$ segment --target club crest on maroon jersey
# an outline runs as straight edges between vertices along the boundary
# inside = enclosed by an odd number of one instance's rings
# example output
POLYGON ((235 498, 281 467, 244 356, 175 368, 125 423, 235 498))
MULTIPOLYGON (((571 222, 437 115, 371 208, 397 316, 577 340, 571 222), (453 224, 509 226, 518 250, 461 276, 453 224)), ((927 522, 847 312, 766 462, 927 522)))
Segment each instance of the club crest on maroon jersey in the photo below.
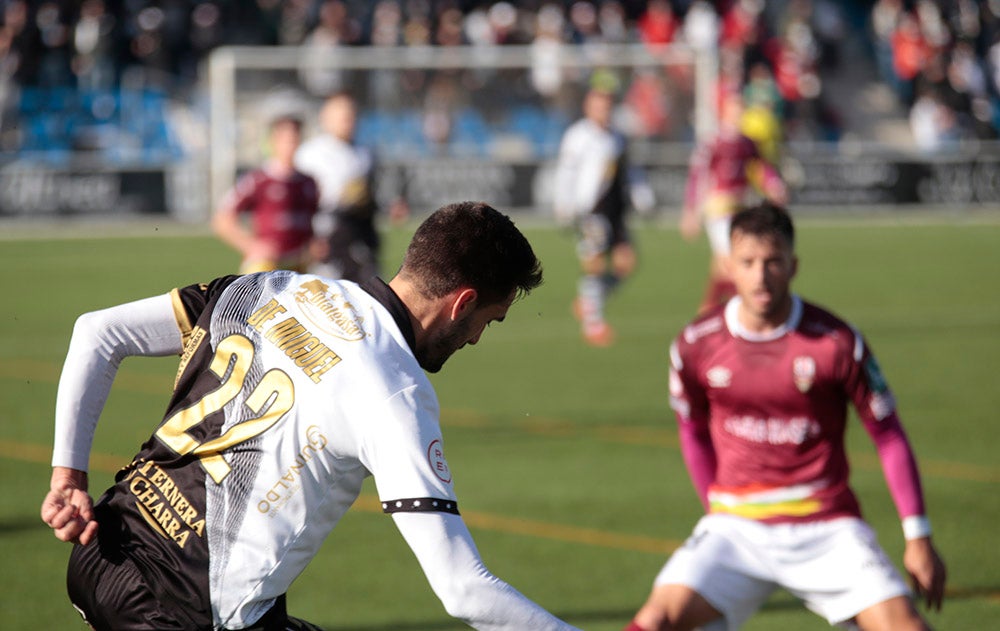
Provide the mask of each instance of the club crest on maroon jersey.
POLYGON ((803 393, 807 392, 811 387, 815 379, 816 369, 816 365, 815 361, 812 357, 804 356, 800 356, 793 359, 793 377, 797 388, 803 393))

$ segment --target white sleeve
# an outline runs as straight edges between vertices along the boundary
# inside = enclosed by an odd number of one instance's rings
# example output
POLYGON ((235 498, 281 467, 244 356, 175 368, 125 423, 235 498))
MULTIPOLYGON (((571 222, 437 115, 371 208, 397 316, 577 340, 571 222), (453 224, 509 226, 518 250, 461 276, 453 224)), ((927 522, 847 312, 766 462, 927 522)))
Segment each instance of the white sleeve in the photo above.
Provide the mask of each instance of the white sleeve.
POLYGON ((570 222, 575 216, 577 211, 573 193, 576 183, 579 157, 573 146, 573 136, 572 129, 565 135, 561 143, 553 181, 553 205, 556 218, 564 222, 570 222))
POLYGON ((459 515, 425 512, 421 513, 394 513, 393 518, 397 527, 417 558, 432 588, 450 615, 481 631, 570 631, 576 628, 558 619, 490 572, 483 563, 465 523, 459 515))
POLYGON ((97 424, 121 361, 128 356, 164 356, 180 353, 183 349, 181 332, 176 319, 170 293, 80 315, 76 321, 57 390, 55 417, 55 433, 52 465, 87 471, 90 451, 97 424))

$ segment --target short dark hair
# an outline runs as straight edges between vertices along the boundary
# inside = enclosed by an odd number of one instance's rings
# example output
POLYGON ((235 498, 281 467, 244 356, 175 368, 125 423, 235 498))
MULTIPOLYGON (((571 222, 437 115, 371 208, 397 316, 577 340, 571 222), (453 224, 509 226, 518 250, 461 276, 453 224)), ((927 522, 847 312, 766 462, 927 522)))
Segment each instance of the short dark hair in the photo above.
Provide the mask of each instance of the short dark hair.
POLYGON ((730 226, 730 239, 736 232, 761 237, 770 237, 782 240, 793 249, 795 244, 795 232, 792 220, 788 211, 783 207, 767 201, 740 210, 733 216, 730 226))
POLYGON ((300 132, 304 125, 302 117, 297 114, 291 113, 284 113, 272 117, 269 122, 268 129, 273 132, 278 127, 287 124, 294 125, 300 132))
POLYGON ((443 206, 430 215, 417 229, 408 247, 399 273, 423 294, 437 299, 463 286, 473 287, 479 294, 482 305, 498 304, 514 294, 516 298, 524 296, 542 283, 542 268, 528 241, 508 217, 485 203, 466 201, 443 206))

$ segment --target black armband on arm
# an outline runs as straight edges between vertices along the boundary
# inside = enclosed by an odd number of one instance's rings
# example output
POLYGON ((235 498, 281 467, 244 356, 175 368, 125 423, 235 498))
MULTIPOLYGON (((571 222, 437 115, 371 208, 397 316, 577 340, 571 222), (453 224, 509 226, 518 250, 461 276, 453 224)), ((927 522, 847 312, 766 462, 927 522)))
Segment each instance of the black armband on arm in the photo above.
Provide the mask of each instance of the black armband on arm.
POLYGON ((382 509, 384 513, 389 514, 404 512, 443 512, 458 515, 459 512, 456 501, 427 497, 422 498, 409 498, 382 502, 382 509))

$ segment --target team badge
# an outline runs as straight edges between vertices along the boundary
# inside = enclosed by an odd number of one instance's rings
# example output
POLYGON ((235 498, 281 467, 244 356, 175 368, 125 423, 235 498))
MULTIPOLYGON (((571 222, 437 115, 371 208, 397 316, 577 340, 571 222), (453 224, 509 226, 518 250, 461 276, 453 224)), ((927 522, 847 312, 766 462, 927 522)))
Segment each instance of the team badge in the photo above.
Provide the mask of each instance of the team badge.
POLYGON ((444 482, 451 483, 451 477, 450 470, 443 454, 443 448, 442 443, 438 438, 430 443, 427 452, 428 461, 432 470, 437 477, 444 482))
POLYGON ((816 365, 815 361, 812 357, 804 356, 794 357, 793 364, 793 378, 796 386, 802 393, 806 393, 810 389, 814 382, 816 373, 816 365))
POLYGON ((728 368, 721 366, 716 366, 709 369, 706 373, 707 380, 710 386, 716 388, 727 388, 731 383, 732 372, 728 368))

